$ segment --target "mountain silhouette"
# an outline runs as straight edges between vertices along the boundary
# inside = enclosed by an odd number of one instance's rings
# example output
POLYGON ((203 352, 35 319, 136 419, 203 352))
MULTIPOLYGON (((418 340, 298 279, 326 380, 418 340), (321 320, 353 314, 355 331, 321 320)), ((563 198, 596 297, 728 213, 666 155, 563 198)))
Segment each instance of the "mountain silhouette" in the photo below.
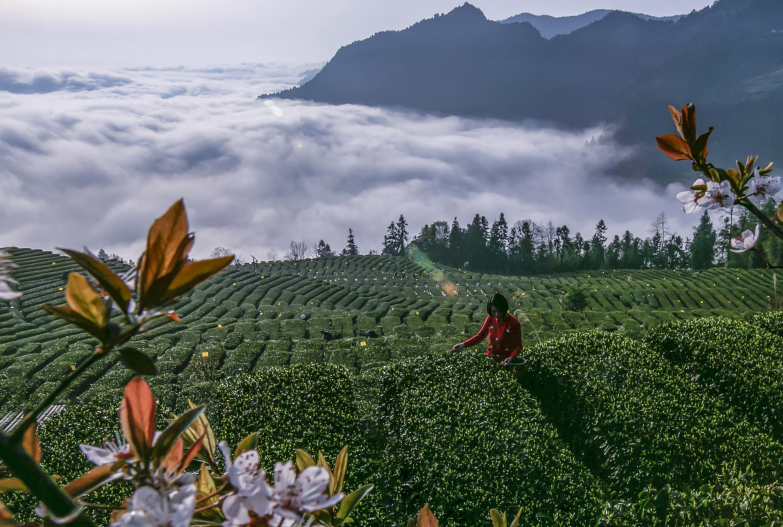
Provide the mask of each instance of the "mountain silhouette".
MULTIPOLYGON (((543 37, 548 39, 558 35, 571 33, 575 30, 595 22, 603 18, 613 10, 597 9, 579 15, 571 16, 555 17, 547 15, 536 15, 529 13, 523 13, 498 21, 501 23, 512 23, 527 22, 534 26, 540 33, 543 37)), ((682 16, 678 15, 667 17, 656 17, 639 13, 631 13, 638 17, 647 20, 655 19, 653 20, 675 21, 682 16)))
POLYGON ((271 95, 278 98, 301 99, 334 104, 352 103, 375 106, 404 107, 440 114, 520 120, 533 119, 570 129, 605 123, 617 125, 617 138, 624 144, 644 145, 637 157, 619 171, 627 176, 640 172, 661 182, 673 177, 672 167, 655 148, 654 136, 674 131, 665 105, 695 102, 701 127, 717 126, 710 143, 713 162, 726 165, 753 152, 766 160, 783 158, 783 137, 780 120, 783 105, 783 0, 720 0, 711 6, 691 13, 676 21, 646 20, 632 13, 613 11, 598 20, 568 34, 546 39, 529 22, 503 23, 487 20, 480 10, 467 3, 446 14, 421 21, 404 30, 380 32, 367 39, 342 47, 314 78, 302 86, 271 95))

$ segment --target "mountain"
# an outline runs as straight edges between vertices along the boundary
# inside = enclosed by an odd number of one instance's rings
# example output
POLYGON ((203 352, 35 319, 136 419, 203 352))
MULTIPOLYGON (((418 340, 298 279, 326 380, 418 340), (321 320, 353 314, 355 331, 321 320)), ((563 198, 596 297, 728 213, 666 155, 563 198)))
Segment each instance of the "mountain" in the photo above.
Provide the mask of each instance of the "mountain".
MULTIPOLYGON (((501 24, 527 22, 537 29, 543 37, 549 39, 557 35, 567 34, 593 23, 603 18, 613 10, 597 9, 579 15, 571 16, 555 17, 548 15, 535 15, 528 13, 522 13, 499 21, 501 24)), ((637 13, 631 13, 640 18, 646 20, 677 21, 682 15, 678 15, 667 17, 655 17, 648 15, 637 13)))
POLYGON ((625 174, 642 172, 660 180, 660 173, 672 173, 671 165, 655 149, 654 136, 673 131, 665 105, 695 102, 703 129, 712 124, 717 128, 711 139, 711 151, 723 154, 714 161, 726 164, 753 152, 765 160, 783 157, 783 138, 779 116, 783 114, 783 31, 783 2, 779 0, 720 0, 700 11, 696 11, 676 21, 645 20, 631 13, 612 11, 598 21, 567 34, 546 39, 528 22, 506 24, 488 20, 479 9, 467 3, 444 15, 424 20, 402 31, 385 31, 341 48, 317 75, 305 85, 271 95, 278 98, 303 99, 334 104, 352 103, 376 106, 405 107, 433 113, 514 120, 535 119, 571 129, 606 123, 617 125, 617 139, 626 144, 642 144, 643 161, 634 160, 620 171, 625 174))

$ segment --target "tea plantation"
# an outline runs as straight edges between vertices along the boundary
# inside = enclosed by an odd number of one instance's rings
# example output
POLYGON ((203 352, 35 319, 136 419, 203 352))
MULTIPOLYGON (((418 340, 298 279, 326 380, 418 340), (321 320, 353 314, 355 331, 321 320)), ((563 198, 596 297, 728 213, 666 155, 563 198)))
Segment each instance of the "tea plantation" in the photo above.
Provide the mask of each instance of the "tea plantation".
MULTIPOLYGON (((147 378, 161 404, 160 420, 186 408, 188 400, 205 405, 217 436, 233 444, 252 431, 259 432, 262 461, 267 470, 299 448, 334 458, 343 444, 349 444, 349 491, 371 481, 376 487, 357 511, 356 522, 366 525, 402 525, 428 502, 443 526, 489 524, 488 509, 523 510, 521 525, 696 525, 722 518, 750 518, 755 526, 783 520, 783 427, 781 389, 783 374, 783 315, 766 312, 777 300, 772 271, 717 269, 699 272, 647 271, 588 272, 546 277, 491 276, 440 266, 417 257, 357 256, 233 266, 181 299, 175 307, 182 322, 155 322, 134 344, 155 359, 158 375, 147 378), (521 322, 530 370, 518 378, 482 356, 482 346, 454 355, 451 346, 473 334, 484 320, 486 298, 495 291, 506 295, 521 322), (588 306, 580 312, 562 309, 562 295, 575 285, 584 289, 588 306)), ((68 259, 45 251, 10 248, 22 298, 0 306, 0 415, 29 407, 51 390, 56 380, 87 357, 95 344, 88 335, 52 318, 41 305, 63 303, 66 273, 77 269, 68 259)), ((125 383, 133 375, 122 364, 105 359, 58 401, 68 408, 45 422, 41 430, 45 468, 67 481, 89 468, 77 450, 78 442, 96 444, 119 427, 115 411, 125 383)), ((24 495, 2 498, 22 517, 30 517, 33 504, 24 495)), ((119 503, 122 489, 111 486, 87 501, 106 504, 119 503)))

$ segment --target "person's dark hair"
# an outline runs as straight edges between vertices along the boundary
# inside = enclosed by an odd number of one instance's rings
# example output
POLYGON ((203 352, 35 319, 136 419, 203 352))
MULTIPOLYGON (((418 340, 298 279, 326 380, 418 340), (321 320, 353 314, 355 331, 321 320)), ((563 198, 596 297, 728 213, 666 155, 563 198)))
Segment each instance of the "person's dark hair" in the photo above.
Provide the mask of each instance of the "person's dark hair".
POLYGON ((486 308, 487 314, 491 316, 491 307, 494 305, 500 312, 506 314, 509 310, 509 306, 507 301, 505 297, 499 293, 495 293, 488 299, 486 308))

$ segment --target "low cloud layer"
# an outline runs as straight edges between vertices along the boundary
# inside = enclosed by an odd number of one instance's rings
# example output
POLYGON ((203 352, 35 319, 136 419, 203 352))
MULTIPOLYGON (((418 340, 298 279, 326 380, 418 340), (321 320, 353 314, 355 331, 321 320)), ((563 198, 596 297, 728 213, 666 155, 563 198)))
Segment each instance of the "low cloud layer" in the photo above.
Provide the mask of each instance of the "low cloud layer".
POLYGON ((218 245, 264 260, 269 249, 283 253, 290 240, 327 241, 335 249, 343 248, 349 227, 353 229, 361 252, 380 248, 387 225, 403 213, 414 235, 425 223, 457 217, 464 227, 477 211, 493 221, 502 210, 510 222, 523 218, 550 221, 590 236, 598 219, 605 219, 612 235, 628 229, 643 237, 655 215, 665 210, 681 234, 689 235, 695 218, 682 215, 674 195, 684 187, 676 184, 664 189, 631 174, 619 181, 606 175, 633 152, 612 142, 610 129, 593 129, 570 133, 510 122, 433 116, 352 105, 332 106, 295 101, 260 101, 254 97, 293 85, 313 64, 294 66, 245 65, 199 69, 173 68, 139 68, 102 72, 31 71, 0 67, 0 245, 51 249, 56 246, 101 248, 134 259, 142 249, 147 226, 178 198, 184 197, 196 239, 194 255, 205 258, 218 245))

